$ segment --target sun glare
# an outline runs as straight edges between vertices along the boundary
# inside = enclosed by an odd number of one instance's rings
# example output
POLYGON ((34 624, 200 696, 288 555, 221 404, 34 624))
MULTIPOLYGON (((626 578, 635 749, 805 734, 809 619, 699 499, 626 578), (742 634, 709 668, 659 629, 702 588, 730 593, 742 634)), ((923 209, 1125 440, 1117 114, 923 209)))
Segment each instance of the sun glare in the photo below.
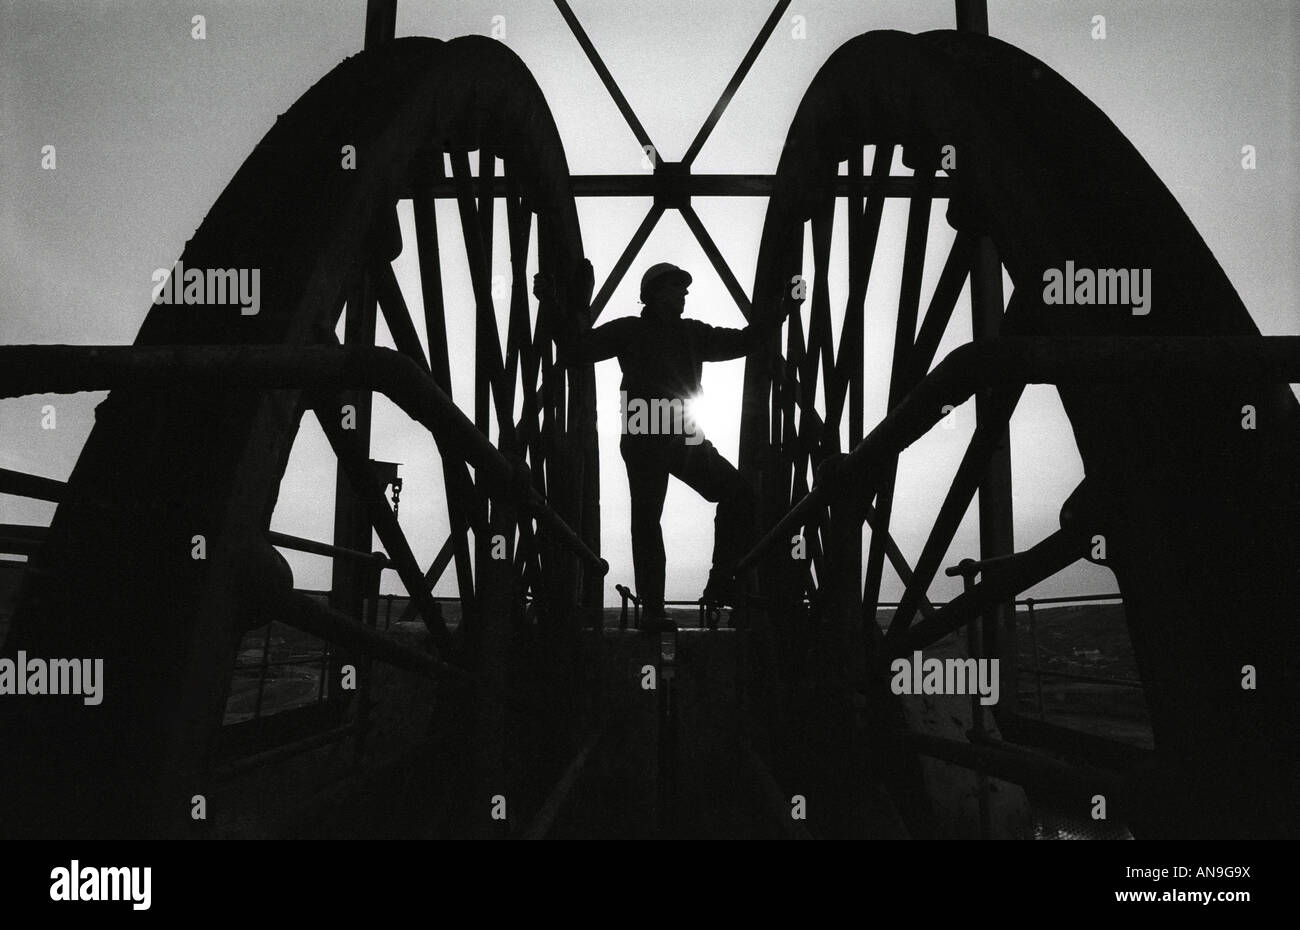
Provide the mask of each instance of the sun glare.
POLYGON ((693 422, 698 429, 702 431, 705 437, 716 436, 722 427, 722 418, 726 412, 718 410, 717 400, 704 392, 688 398, 684 405, 688 423, 693 422))

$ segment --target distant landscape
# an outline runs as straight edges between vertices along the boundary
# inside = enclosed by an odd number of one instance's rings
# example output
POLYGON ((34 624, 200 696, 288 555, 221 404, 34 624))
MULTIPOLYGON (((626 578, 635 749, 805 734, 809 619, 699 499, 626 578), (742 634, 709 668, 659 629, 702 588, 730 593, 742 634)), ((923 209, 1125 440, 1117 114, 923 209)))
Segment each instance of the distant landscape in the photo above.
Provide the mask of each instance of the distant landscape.
MULTIPOLYGON (((1042 672, 1041 695, 1033 672, 1035 659, 1027 612, 1023 607, 1017 613, 1018 651, 1020 659, 1018 709, 1022 714, 1149 748, 1152 744, 1149 716, 1141 689, 1117 682, 1136 681, 1138 677, 1121 604, 1088 604, 1036 608, 1035 627, 1038 648, 1037 667, 1042 672), (1057 676, 1064 675, 1109 681, 1083 681, 1057 676)), ((264 628, 248 632, 241 645, 224 722, 233 723, 251 718, 257 709, 259 682, 266 645, 267 678, 261 694, 261 713, 269 714, 314 702, 321 697, 322 641, 282 624, 274 624, 268 646, 264 628)), ((7 634, 22 562, 0 560, 0 640, 7 634)), ((409 599, 397 595, 381 597, 377 622, 381 630, 402 616, 409 599)), ((669 610, 682 628, 698 628, 698 612, 693 606, 669 610)), ((461 619, 458 600, 439 600, 447 623, 453 630, 461 619)), ((605 609, 606 629, 618 628, 620 609, 616 607, 605 609)), ((879 620, 886 624, 893 611, 881 610, 879 620)))

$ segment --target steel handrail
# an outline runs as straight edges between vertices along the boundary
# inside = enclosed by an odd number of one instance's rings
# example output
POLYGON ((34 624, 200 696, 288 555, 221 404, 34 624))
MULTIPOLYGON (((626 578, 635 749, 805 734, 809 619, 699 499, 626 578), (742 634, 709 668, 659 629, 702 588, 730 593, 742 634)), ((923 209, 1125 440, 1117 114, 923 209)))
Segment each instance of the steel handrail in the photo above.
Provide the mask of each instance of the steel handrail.
POLYGON ((826 460, 818 470, 814 485, 736 565, 736 575, 752 569, 767 552, 806 524, 837 495, 837 489, 852 485, 860 488, 880 466, 903 451, 944 418, 944 405, 959 406, 980 390, 998 385, 1166 381, 1191 377, 1203 381, 1246 377, 1261 381, 1300 382, 1300 336, 1263 337, 1110 337, 1037 340, 1001 337, 966 344, 954 350, 907 394, 848 455, 826 460))
POLYGON ((430 432, 438 446, 456 454, 485 479, 491 492, 510 494, 563 545, 602 575, 609 567, 554 510, 544 496, 532 486, 526 463, 509 460, 412 359, 392 349, 366 346, 23 346, 0 346, 0 398, 34 394, 177 386, 222 387, 232 389, 345 389, 379 391, 430 432))

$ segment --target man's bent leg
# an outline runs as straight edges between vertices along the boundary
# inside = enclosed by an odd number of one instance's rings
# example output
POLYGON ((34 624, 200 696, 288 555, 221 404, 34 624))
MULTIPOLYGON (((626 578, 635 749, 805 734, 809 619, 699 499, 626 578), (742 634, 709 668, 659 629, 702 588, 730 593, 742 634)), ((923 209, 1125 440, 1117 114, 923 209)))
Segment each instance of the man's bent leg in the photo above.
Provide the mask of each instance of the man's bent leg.
POLYGON ((694 446, 683 445, 670 463, 671 472, 706 499, 718 504, 715 520, 715 538, 712 567, 705 595, 707 599, 715 599, 734 604, 735 596, 730 580, 734 564, 746 554, 753 543, 754 495, 736 468, 724 458, 708 440, 694 446))

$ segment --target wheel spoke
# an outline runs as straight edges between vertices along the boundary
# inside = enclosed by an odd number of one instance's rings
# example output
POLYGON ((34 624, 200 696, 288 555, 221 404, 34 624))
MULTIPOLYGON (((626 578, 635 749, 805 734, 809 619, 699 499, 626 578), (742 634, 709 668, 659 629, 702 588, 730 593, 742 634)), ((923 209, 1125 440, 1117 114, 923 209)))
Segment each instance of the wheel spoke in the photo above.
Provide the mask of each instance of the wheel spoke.
POLYGON ((476 179, 478 190, 477 212, 481 239, 488 269, 489 281, 491 277, 491 261, 493 254, 494 230, 494 209, 495 203, 494 184, 496 173, 496 154, 489 148, 485 146, 479 150, 479 171, 476 179))
MULTIPOLYGON (((413 197, 413 209, 421 287, 426 326, 426 341, 431 371, 436 382, 449 397, 453 397, 441 273, 440 249, 437 228, 436 201, 427 187, 420 187, 413 197)), ((435 181, 443 175, 442 154, 432 160, 435 181)))
MULTIPOLYGON (((879 534, 883 541, 885 552, 901 581, 910 589, 913 584, 914 573, 896 542, 885 528, 879 526, 874 507, 867 503, 864 510, 866 523, 872 528, 873 536, 879 534)), ((934 614, 934 608, 922 592, 918 601, 918 605, 923 615, 928 618, 934 614)))
MULTIPOLYGON (((912 386, 909 362, 914 346, 931 206, 931 198, 919 195, 910 202, 892 364, 888 406, 891 411, 912 386)), ((874 618, 883 574, 884 534, 888 533, 891 518, 898 458, 895 454, 883 468, 880 478, 875 482, 877 515, 883 534, 873 531, 869 551, 863 601, 867 618, 874 618)), ((933 177, 933 168, 916 171, 924 187, 933 177)))
POLYGON ((509 191, 514 187, 510 166, 505 165, 509 192, 506 200, 512 276, 512 283, 509 324, 507 334, 507 361, 505 381, 510 392, 508 405, 513 412, 515 386, 521 364, 523 369, 523 395, 525 404, 535 390, 537 365, 529 318, 529 290, 527 284, 527 266, 531 233, 531 216, 515 193, 509 191))
MULTIPOLYGON (((864 206, 863 198, 855 194, 849 199, 849 291, 842 328, 839 356, 836 363, 834 386, 827 399, 827 422, 838 424, 842 415, 845 391, 849 398, 849 447, 856 445, 864 436, 864 404, 865 302, 877 247, 885 197, 869 194, 864 206)), ((887 176, 893 147, 877 146, 872 168, 872 178, 887 176)), ((861 176, 865 159, 865 149, 861 149, 856 159, 850 159, 850 172, 856 178, 861 176)))
MULTIPOLYGON (((431 372, 435 381, 449 397, 453 397, 441 273, 440 250, 437 228, 436 201, 427 187, 422 187, 414 194, 413 207, 421 287, 426 323, 426 336, 431 372)), ((442 462, 451 539, 453 543, 458 592, 461 599, 463 617, 472 615, 476 608, 474 602, 474 573, 469 551, 468 532, 471 521, 466 507, 473 508, 478 500, 471 477, 463 461, 443 455, 442 462)), ((443 156, 439 152, 432 160, 433 183, 444 175, 443 156)))
POLYGON ((811 603, 820 607, 823 600, 822 595, 828 579, 828 562, 822 545, 821 534, 825 521, 824 517, 815 525, 804 530, 808 556, 804 563, 805 590, 811 603))
MULTIPOLYGON (((833 195, 822 200, 812 219, 812 237, 814 264, 814 277, 809 319, 809 328, 807 348, 799 378, 806 389, 803 398, 806 409, 815 409, 819 366, 824 373, 827 401, 831 392, 831 380, 834 370, 834 351, 830 319, 829 280, 830 251, 834 213, 834 199, 833 195)), ((838 428, 833 439, 824 435, 822 439, 831 443, 832 448, 824 451, 838 451, 838 428)))
MULTIPOLYGON (((430 567, 424 574, 425 590, 431 592, 452 560, 456 549, 456 536, 452 533, 444 542, 430 567)), ((419 602, 415 597, 411 597, 399 618, 399 622, 407 622, 415 618, 419 612, 419 602)))
POLYGON ((991 416, 978 426, 969 444, 917 562, 913 580, 907 583, 906 590, 889 628, 889 636, 897 635, 907 628, 950 546, 979 485, 999 436, 1013 412, 1024 387, 1014 387, 1000 390, 992 403, 991 416))
POLYGON ((927 374, 952 315, 964 284, 969 275, 975 252, 975 241, 966 233, 958 232, 949 253, 917 336, 911 360, 910 384, 916 384, 927 374))
POLYGON ((390 262, 376 262, 371 271, 376 283, 379 305, 394 341, 395 348, 411 358, 425 371, 432 374, 416 331, 407 305, 390 262))
POLYGON ((501 356, 501 342, 491 290, 491 257, 483 235, 479 213, 475 206, 467 153, 461 151, 450 154, 458 192, 457 198, 476 307, 476 348, 474 421, 485 435, 489 435, 489 421, 494 402, 499 432, 499 445, 503 448, 515 448, 511 411, 505 406, 504 369, 501 356))
POLYGON ((372 524, 410 596, 419 602, 421 616, 439 650, 449 655, 450 638, 440 611, 425 586, 424 579, 403 531, 383 497, 366 452, 357 439, 338 422, 336 412, 345 401, 345 395, 341 394, 313 405, 314 412, 357 496, 364 502, 372 524))

